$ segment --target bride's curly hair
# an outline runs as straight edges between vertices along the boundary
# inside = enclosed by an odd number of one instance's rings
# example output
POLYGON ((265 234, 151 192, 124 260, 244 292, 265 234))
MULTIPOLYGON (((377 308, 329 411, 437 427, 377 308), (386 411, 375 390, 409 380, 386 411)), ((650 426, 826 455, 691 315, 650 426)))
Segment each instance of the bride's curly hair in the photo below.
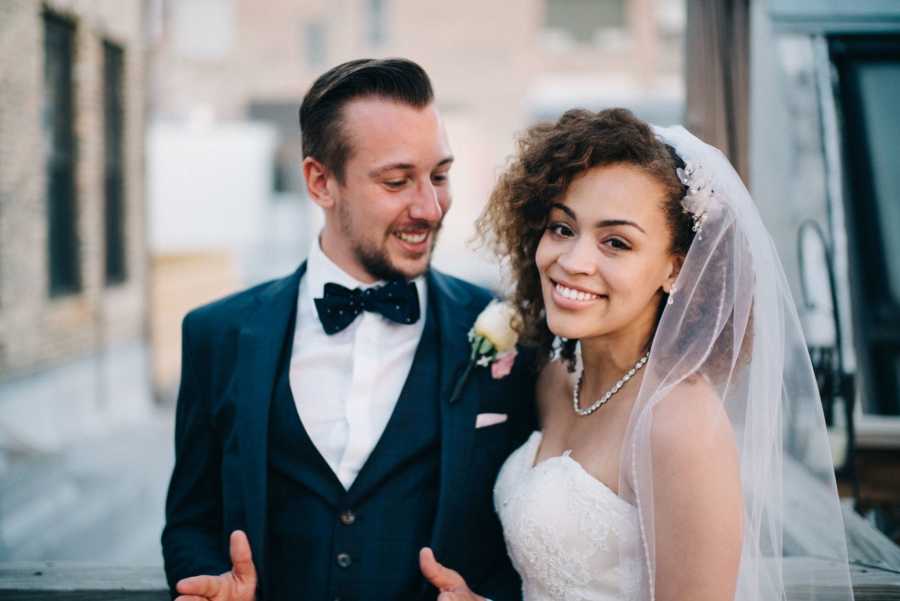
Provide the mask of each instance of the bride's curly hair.
MULTIPOLYGON (((518 150, 501 176, 476 224, 479 236, 510 268, 513 286, 511 300, 520 311, 522 318, 518 325, 522 342, 539 348, 539 355, 544 361, 551 354, 554 336, 547 327, 539 274, 534 259, 537 247, 546 227, 551 205, 564 195, 572 181, 581 174, 595 167, 622 163, 636 166, 659 181, 666 191, 664 207, 671 234, 671 253, 684 257, 694 237, 692 218, 683 211, 680 202, 686 190, 676 174, 676 168, 683 165, 675 152, 656 137, 648 124, 621 107, 595 112, 579 109, 569 110, 554 123, 541 123, 530 128, 518 139, 518 150)), ((573 368, 576 341, 566 341, 561 350, 562 358, 573 368)), ((665 306, 667 295, 662 295, 658 315, 665 306)))

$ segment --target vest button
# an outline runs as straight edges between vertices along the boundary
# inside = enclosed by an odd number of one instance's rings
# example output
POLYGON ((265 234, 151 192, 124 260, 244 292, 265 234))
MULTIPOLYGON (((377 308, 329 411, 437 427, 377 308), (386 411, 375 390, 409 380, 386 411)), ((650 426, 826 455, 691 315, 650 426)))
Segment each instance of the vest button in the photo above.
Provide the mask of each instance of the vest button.
POLYGON ((350 555, 346 553, 339 553, 337 556, 337 563, 340 567, 345 568, 349 568, 352 564, 352 560, 350 555))
POLYGON ((353 524, 357 518, 352 510, 347 510, 341 513, 340 518, 341 523, 348 526, 353 524))

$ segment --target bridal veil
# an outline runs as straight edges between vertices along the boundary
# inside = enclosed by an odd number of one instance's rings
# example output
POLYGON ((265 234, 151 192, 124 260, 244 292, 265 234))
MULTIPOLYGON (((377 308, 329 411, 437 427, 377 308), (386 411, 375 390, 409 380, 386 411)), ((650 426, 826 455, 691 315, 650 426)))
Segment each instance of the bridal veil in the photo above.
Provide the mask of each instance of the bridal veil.
MULTIPOLYGON (((675 390, 696 377, 706 381, 724 410, 734 435, 739 466, 743 512, 743 534, 736 597, 737 601, 763 601, 790 598, 816 600, 824 593, 813 580, 788 584, 785 579, 785 548, 791 525, 804 523, 796 513, 805 511, 804 495, 817 492, 805 502, 816 504, 819 533, 814 554, 836 565, 838 586, 852 600, 845 538, 823 411, 796 309, 776 249, 745 186, 724 155, 680 127, 653 128, 659 139, 673 147, 686 165, 680 174, 691 189, 688 198, 698 231, 681 268, 670 303, 663 309, 620 454, 619 494, 639 509, 644 572, 642 599, 656 599, 656 505, 666 500, 654 497, 653 427, 665 404, 679 402, 675 390)), ((829 598, 835 598, 835 578, 831 579, 829 598)))

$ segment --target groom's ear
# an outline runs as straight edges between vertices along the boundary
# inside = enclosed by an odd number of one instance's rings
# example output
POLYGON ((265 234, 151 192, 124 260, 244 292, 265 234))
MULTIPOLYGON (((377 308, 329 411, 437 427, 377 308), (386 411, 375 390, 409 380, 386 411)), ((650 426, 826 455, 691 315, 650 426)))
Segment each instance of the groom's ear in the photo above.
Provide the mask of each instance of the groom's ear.
POLYGON ((322 208, 326 210, 332 208, 335 203, 334 195, 332 188, 334 184, 329 171, 321 162, 312 157, 308 156, 302 161, 302 170, 306 185, 309 198, 322 208))

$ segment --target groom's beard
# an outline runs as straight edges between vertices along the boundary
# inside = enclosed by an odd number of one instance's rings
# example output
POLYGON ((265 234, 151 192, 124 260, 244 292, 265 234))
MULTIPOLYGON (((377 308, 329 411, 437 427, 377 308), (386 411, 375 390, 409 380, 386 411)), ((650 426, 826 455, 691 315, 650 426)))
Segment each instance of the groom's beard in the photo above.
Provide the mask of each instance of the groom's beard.
POLYGON ((385 234, 380 247, 367 242, 363 236, 356 236, 354 220, 345 204, 339 208, 341 233, 353 243, 352 252, 355 258, 370 276, 378 280, 386 281, 395 280, 412 280, 422 275, 429 267, 442 225, 442 220, 435 224, 422 223, 423 227, 429 227, 431 231, 431 240, 426 265, 417 273, 405 273, 395 266, 386 249, 387 241, 392 234, 390 230, 385 234))

